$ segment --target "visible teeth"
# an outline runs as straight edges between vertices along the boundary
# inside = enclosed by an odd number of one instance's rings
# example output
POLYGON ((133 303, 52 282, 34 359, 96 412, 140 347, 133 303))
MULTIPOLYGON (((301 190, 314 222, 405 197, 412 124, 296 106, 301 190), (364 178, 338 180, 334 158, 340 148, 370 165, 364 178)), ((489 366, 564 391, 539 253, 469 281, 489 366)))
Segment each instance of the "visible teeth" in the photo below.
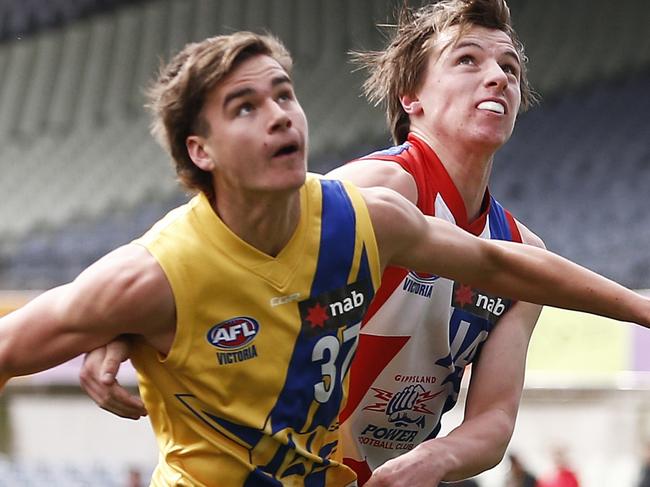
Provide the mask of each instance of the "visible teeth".
POLYGON ((492 101, 485 101, 481 103, 480 103, 477 108, 481 110, 487 110, 501 114, 505 114, 505 107, 500 103, 492 101))

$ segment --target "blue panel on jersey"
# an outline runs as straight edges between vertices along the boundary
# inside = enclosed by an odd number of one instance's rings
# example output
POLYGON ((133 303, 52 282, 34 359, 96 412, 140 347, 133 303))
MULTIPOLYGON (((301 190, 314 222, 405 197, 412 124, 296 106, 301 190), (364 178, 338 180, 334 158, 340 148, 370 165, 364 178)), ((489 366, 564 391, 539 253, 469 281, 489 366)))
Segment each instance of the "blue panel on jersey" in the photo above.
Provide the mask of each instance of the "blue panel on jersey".
POLYGON ((230 432, 245 442, 252 447, 255 447, 264 435, 262 431, 248 427, 233 423, 208 412, 205 412, 206 416, 210 418, 224 429, 230 432))
POLYGON ((326 487, 326 470, 320 470, 322 471, 312 473, 306 477, 304 483, 305 487, 326 487))
POLYGON ((324 292, 342 287, 347 283, 348 274, 353 262, 356 230, 356 217, 350 200, 341 182, 323 179, 321 183, 322 191, 322 210, 321 239, 317 269, 312 285, 311 296, 316 296, 324 292))
POLYGON ((501 240, 512 241, 512 235, 508 221, 504 209, 495 199, 491 197, 489 217, 491 238, 501 240))
POLYGON ((250 449, 254 448, 259 442, 263 436, 263 432, 259 430, 233 423, 218 416, 206 410, 205 405, 197 400, 196 396, 189 394, 176 394, 176 398, 186 407, 199 419, 208 426, 219 433, 225 436, 234 437, 238 438, 238 443, 250 449))
MULTIPOLYGON (((343 396, 342 384, 343 364, 355 342, 356 335, 352 334, 341 342, 339 338, 341 328, 354 326, 359 322, 374 294, 367 253, 362 252, 358 280, 349 286, 347 282, 353 266, 356 235, 356 215, 351 201, 342 184, 337 181, 321 180, 322 198, 321 238, 318 261, 309 298, 299 303, 302 325, 289 366, 284 386, 269 417, 273 433, 289 428, 297 433, 303 434, 316 433, 318 427, 329 428, 336 424, 343 396), (322 402, 316 402, 315 386, 326 382, 325 374, 334 379, 326 384, 327 398, 321 397, 322 402), (312 419, 308 421, 310 410, 314 413, 312 419)), ((326 459, 322 464, 315 464, 302 457, 308 473, 309 485, 324 486, 325 472, 329 463, 326 459)), ((289 471, 277 472, 280 466, 275 459, 262 469, 267 472, 285 475, 289 471)), ((336 446, 335 442, 320 448, 322 452, 314 452, 327 457, 336 446)), ((277 452, 283 458, 292 452, 277 452)), ((306 444, 306 448, 311 451, 311 438, 306 444)))
MULTIPOLYGON (((477 356, 483 344, 492 325, 488 320, 455 307, 449 322, 449 335, 450 343, 456 343, 458 348, 452 351, 453 355, 449 355, 443 359, 438 360, 436 364, 448 369, 449 373, 442 381, 441 385, 450 384, 453 389, 448 395, 441 412, 440 418, 455 405, 457 401, 465 366, 477 356)), ((441 419, 426 439, 435 438, 441 428, 441 419)))
POLYGON ((406 142, 402 144, 374 152, 368 155, 363 157, 363 159, 373 159, 373 157, 390 156, 395 156, 400 154, 406 150, 410 147, 410 142, 406 142))
MULTIPOLYGON (((350 270, 353 263, 356 229, 356 216, 351 202, 342 184, 337 181, 322 180, 323 206, 322 214, 321 241, 318 266, 312 286, 311 296, 314 297, 328 291, 338 289, 346 285, 350 270)), ((343 380, 341 376, 343 363, 355 342, 351 340, 342 343, 334 364, 337 371, 337 379, 332 385, 333 389, 329 400, 317 409, 309 429, 319 426, 329 427, 338 415, 343 395, 342 384, 343 380)), ((367 261, 367 255, 364 251, 361 257, 360 270, 366 272, 369 276, 369 265, 367 261)), ((354 322, 348 322, 347 327, 357 324, 354 322)), ((318 370, 319 377, 322 377, 322 371, 318 370)), ((361 276, 358 276, 357 282, 361 281, 361 276)), ((316 383, 322 379, 317 378, 316 383)))
MULTIPOLYGON (((263 470, 274 474, 279 472, 283 462, 288 453, 295 451, 295 444, 292 440, 289 434, 288 444, 279 447, 273 457, 266 466, 263 467, 263 470)), ((280 473, 281 479, 291 475, 299 475, 304 476, 305 472, 304 464, 299 461, 298 462, 288 466, 286 470, 280 473)), ((292 452, 292 456, 296 456, 292 452)))
POLYGON ((278 480, 270 477, 258 468, 252 471, 247 478, 242 487, 282 487, 282 483, 278 480))

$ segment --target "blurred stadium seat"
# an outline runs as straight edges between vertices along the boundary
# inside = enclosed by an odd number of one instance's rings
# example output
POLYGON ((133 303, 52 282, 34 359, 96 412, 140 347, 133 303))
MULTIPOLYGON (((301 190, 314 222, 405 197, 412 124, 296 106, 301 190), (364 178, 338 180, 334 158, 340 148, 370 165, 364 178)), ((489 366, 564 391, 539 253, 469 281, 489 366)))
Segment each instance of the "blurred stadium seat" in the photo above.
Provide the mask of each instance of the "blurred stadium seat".
MULTIPOLYGON (((160 62, 186 42, 222 32, 245 28, 271 31, 282 37, 294 54, 296 85, 311 125, 311 170, 325 171, 352 156, 389 143, 383 115, 359 96, 363 73, 352 73, 347 51, 378 47, 382 32, 375 26, 388 20, 396 3, 389 0, 327 1, 248 1, 161 0, 145 2, 114 2, 112 11, 105 2, 55 2, 47 8, 69 10, 56 16, 58 24, 13 10, 33 8, 39 2, 6 5, 0 15, 31 18, 33 35, 0 44, 0 165, 3 175, 0 185, 4 199, 0 212, 0 287, 40 288, 64 281, 99 255, 144 231, 142 213, 152 220, 184 196, 174 184, 171 165, 147 132, 143 90, 160 62), (118 225, 112 224, 113 213, 123 214, 118 225), (112 239, 92 237, 109 233, 112 239), (84 236, 76 227, 91 233, 84 236)), ((513 139, 499 155, 493 192, 544 237, 552 249, 634 287, 649 286, 644 271, 650 264, 634 237, 623 238, 634 214, 640 219, 635 235, 644 234, 648 221, 629 191, 641 191, 649 176, 649 127, 647 86, 650 72, 650 45, 639 18, 650 18, 650 3, 622 0, 623 5, 594 0, 589 22, 584 22, 581 2, 510 1, 514 17, 531 59, 531 78, 546 102, 521 117, 513 139), (611 229, 602 237, 602 221, 611 229), (601 259, 602 255, 619 255, 618 259, 601 259), (615 185, 611 176, 616 167, 615 185)))
MULTIPOLYGON (((126 487, 130 466, 119 467, 94 463, 90 465, 81 465, 70 463, 60 465, 37 461, 29 462, 19 462, 13 461, 0 455, 0 487, 126 487)), ((143 476, 149 472, 143 472, 143 476)))

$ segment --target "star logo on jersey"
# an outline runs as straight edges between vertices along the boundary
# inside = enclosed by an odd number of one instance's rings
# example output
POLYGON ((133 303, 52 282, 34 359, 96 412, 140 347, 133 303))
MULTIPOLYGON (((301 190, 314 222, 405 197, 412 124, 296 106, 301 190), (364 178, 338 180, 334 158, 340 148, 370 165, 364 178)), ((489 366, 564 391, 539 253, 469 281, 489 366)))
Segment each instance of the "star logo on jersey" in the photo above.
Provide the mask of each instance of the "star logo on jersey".
POLYGON ((317 303, 308 309, 307 313, 306 320, 310 322, 312 328, 323 328, 325 323, 329 318, 326 308, 319 303, 317 303))
POLYGON ((455 285, 454 294, 453 305, 462 308, 473 303, 474 299, 474 293, 471 287, 466 285, 461 284, 456 289, 455 285))
POLYGON ((365 279, 360 281, 331 290, 309 298, 298 303, 303 331, 311 335, 315 335, 323 332, 337 330, 342 327, 349 327, 360 323, 374 294, 371 281, 365 279))

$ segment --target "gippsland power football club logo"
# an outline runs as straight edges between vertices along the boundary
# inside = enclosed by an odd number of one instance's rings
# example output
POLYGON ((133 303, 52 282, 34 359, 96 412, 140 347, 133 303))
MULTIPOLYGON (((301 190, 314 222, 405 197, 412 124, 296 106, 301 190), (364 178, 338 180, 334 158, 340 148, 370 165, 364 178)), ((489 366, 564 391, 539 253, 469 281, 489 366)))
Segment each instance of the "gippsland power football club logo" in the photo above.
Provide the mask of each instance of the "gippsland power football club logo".
POLYGON ((257 357, 257 352, 254 344, 252 343, 260 330, 260 325, 255 319, 248 317, 236 317, 212 326, 206 336, 207 341, 218 349, 217 356, 220 365, 224 365, 241 362, 247 360, 257 357))
POLYGON ((385 449, 404 450, 412 450, 417 435, 426 425, 426 416, 435 414, 429 408, 427 403, 440 395, 442 391, 435 393, 426 389, 420 384, 414 384, 406 387, 397 393, 374 387, 371 388, 377 401, 362 408, 366 410, 380 412, 387 414, 387 419, 394 427, 388 427, 372 424, 366 425, 358 439, 359 443, 385 449))

